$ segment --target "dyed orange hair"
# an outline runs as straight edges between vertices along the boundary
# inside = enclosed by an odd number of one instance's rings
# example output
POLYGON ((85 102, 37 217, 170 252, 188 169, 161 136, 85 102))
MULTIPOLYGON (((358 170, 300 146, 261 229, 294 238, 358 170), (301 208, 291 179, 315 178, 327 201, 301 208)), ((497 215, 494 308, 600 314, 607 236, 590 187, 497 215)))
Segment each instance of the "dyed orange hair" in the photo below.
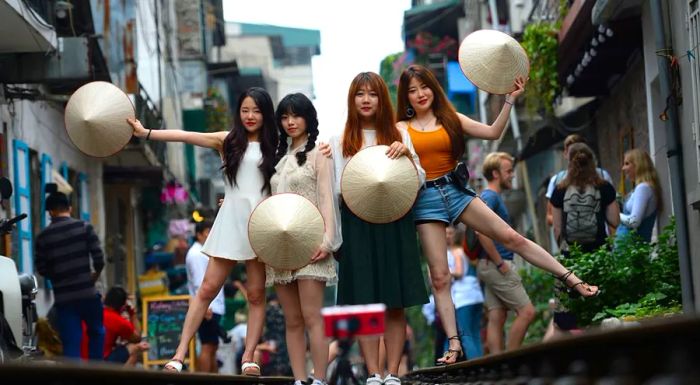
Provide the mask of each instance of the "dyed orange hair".
POLYGON ((430 88, 433 94, 432 110, 438 121, 446 130, 450 139, 452 148, 452 157, 458 160, 462 158, 465 150, 465 146, 461 123, 455 109, 448 99, 438 81, 430 70, 420 65, 413 64, 406 68, 402 73, 399 80, 397 96, 397 121, 408 121, 411 119, 407 114, 407 109, 410 105, 408 98, 408 92, 410 81, 414 78, 416 78, 430 88))
POLYGON ((355 77, 352 82, 348 94, 348 99, 347 118, 343 135, 342 144, 344 157, 349 157, 354 155, 361 149, 363 144, 362 125, 361 119, 355 104, 355 95, 365 86, 377 93, 378 97, 378 108, 375 115, 374 126, 376 133, 377 144, 382 145, 390 145, 396 141, 402 142, 401 134, 395 126, 395 122, 393 116, 393 110, 387 86, 383 80, 378 74, 371 72, 362 72, 355 77))

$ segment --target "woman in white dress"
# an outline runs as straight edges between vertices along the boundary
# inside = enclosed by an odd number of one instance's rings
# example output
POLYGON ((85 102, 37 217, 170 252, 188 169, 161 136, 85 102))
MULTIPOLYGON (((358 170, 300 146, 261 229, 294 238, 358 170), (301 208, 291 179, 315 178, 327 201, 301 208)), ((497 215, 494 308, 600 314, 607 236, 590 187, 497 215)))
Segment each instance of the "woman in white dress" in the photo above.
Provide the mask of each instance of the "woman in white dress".
POLYGON ((278 141, 278 132, 275 124, 273 103, 269 94, 262 88, 252 87, 240 95, 232 129, 228 132, 200 133, 181 130, 159 130, 145 129, 138 120, 129 120, 135 136, 153 140, 187 143, 217 150, 222 158, 225 178, 225 197, 207 240, 203 246, 202 252, 211 257, 202 283, 195 297, 191 299, 179 344, 173 357, 165 366, 166 370, 181 371, 183 361, 187 353, 189 342, 194 335, 203 319, 210 303, 222 287, 236 262, 245 262, 247 271, 248 331, 242 361, 242 373, 248 375, 260 375, 260 367, 254 360, 255 348, 261 336, 265 317, 265 265, 257 260, 248 240, 247 225, 250 214, 257 204, 270 193, 270 179, 274 173, 275 151, 278 141))
POLYGON ((284 314, 287 346, 290 362, 295 379, 295 385, 301 385, 307 378, 305 354, 306 350, 305 329, 308 333, 314 373, 311 385, 326 385, 325 376, 328 362, 329 344, 325 337, 321 308, 323 304, 324 286, 337 284, 337 277, 332 252, 337 251, 341 244, 339 209, 334 194, 334 172, 333 161, 319 153, 315 142, 319 134, 317 113, 311 101, 302 93, 288 94, 279 102, 276 114, 280 137, 277 153, 278 161, 275 173, 271 180, 272 193, 296 193, 308 199, 319 208, 325 223, 325 231, 322 243, 312 257, 309 265, 297 270, 279 270, 267 266, 267 286, 274 286, 284 314))

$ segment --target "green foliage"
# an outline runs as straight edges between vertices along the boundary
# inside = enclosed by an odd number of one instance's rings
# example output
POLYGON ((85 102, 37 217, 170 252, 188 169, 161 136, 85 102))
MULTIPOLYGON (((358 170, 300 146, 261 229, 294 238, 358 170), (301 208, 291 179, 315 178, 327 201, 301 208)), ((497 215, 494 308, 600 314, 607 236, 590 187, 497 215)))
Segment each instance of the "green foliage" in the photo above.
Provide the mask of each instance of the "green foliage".
POLYGON ((580 298, 572 299, 562 293, 560 297, 562 304, 576 315, 580 325, 596 324, 608 317, 631 317, 638 318, 680 312, 681 294, 677 244, 675 238, 675 221, 672 219, 670 224, 663 229, 655 243, 646 243, 634 233, 614 241, 610 240, 609 246, 590 253, 585 253, 574 247, 571 251, 570 257, 562 260, 564 265, 589 283, 599 286, 601 293, 598 297, 584 299, 580 298), (613 252, 609 249, 614 246, 613 252))
POLYGON ((541 21, 527 25, 524 31, 521 44, 526 51, 530 61, 530 78, 525 93, 525 102, 528 113, 532 116, 536 111, 543 116, 553 113, 553 102, 560 89, 558 74, 558 33, 563 20, 569 9, 569 0, 559 0, 557 21, 541 21))
POLYGON ((229 131, 229 125, 228 114, 229 116, 228 106, 226 101, 217 87, 209 87, 207 94, 207 100, 205 106, 206 122, 207 132, 229 131))
POLYGON ((557 23, 545 22, 538 22, 527 25, 523 33, 522 44, 528 55, 530 62, 530 78, 525 93, 525 101, 528 114, 533 115, 535 111, 544 114, 552 114, 554 99, 560 88, 559 84, 557 67, 558 61, 558 28, 557 23))

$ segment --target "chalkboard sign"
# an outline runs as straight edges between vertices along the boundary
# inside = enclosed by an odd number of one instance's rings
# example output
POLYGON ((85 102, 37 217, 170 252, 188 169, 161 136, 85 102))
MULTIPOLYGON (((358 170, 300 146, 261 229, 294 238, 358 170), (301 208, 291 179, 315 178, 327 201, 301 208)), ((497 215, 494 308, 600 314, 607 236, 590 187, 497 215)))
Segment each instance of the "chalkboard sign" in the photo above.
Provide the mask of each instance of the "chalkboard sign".
MULTIPOLYGON (((182 295, 178 296, 168 296, 148 297, 143 299, 143 331, 150 346, 149 350, 144 352, 144 366, 166 364, 174 355, 179 341, 189 304, 190 295, 182 295)), ((191 339, 189 350, 189 359, 184 360, 191 372, 194 368, 194 356, 195 352, 194 339, 191 339)))

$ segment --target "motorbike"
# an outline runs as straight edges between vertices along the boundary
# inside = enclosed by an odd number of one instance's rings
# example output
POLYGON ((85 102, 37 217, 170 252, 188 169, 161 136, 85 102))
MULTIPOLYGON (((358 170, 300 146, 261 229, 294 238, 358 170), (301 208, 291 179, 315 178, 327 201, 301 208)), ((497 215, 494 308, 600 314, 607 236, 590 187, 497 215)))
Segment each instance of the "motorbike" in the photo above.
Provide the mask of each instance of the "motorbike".
MULTIPOLYGON (((38 284, 35 276, 31 274, 19 273, 13 259, 5 256, 0 255, 0 363, 11 360, 24 359, 35 355, 37 351, 36 322, 38 318, 35 300, 38 292, 38 284)), ((0 236, 11 233, 16 223, 26 218, 27 214, 23 213, 11 219, 0 219, 0 236)), ((0 205, 12 196, 13 191, 11 182, 6 177, 0 177, 0 205)))

